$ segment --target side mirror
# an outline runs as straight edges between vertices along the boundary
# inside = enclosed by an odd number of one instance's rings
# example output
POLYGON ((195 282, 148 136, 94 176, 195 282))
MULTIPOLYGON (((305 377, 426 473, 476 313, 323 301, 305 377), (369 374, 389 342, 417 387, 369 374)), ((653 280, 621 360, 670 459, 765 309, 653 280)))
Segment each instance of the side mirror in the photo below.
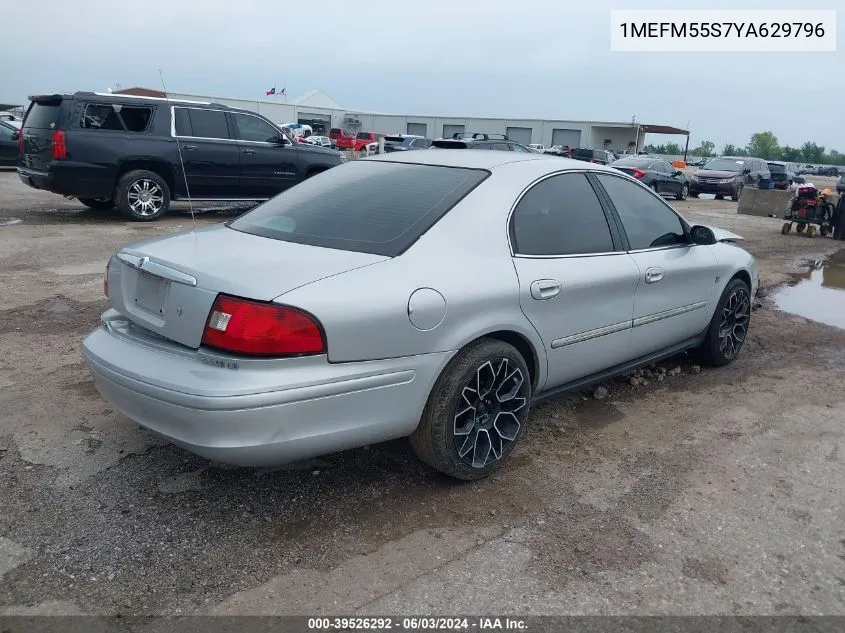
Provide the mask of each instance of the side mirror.
POLYGON ((675 176, 678 176, 683 175, 683 172, 680 170, 676 170, 674 173, 675 176))
POLYGON ((744 168, 742 173, 744 174, 748 174, 751 173, 751 169, 749 167, 745 167, 747 168, 744 168))
POLYGON ((690 238, 693 244, 700 245, 711 245, 716 243, 715 235, 711 229, 705 226, 699 225, 691 227, 690 234, 690 238))
POLYGON ((291 142, 284 136, 282 136, 278 138, 277 143, 279 146, 287 146, 291 145, 291 142))

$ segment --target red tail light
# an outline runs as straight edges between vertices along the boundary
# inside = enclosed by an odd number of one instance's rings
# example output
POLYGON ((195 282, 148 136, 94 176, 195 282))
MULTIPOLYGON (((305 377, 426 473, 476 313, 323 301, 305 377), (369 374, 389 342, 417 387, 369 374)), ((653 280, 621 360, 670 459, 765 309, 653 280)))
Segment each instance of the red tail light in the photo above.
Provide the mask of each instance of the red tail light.
POLYGON ((227 351, 258 356, 292 356, 324 353, 326 345, 321 326, 313 317, 299 310, 289 307, 252 301, 219 294, 210 313, 202 339, 204 345, 227 351))
POLYGON ((637 179, 641 179, 645 174, 644 172, 638 169, 631 169, 629 172, 631 176, 637 179))
POLYGON ((59 160, 67 158, 66 135, 64 131, 54 131, 52 135, 52 154, 54 160, 59 160))

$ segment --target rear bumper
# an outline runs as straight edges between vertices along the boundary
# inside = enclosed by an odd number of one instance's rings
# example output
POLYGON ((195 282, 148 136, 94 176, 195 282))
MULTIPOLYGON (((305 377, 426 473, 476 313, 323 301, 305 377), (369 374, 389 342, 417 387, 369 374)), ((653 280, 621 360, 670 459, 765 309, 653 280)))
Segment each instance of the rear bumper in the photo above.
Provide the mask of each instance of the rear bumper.
POLYGON ((85 163, 67 162, 62 161, 61 164, 53 164, 46 170, 38 170, 18 165, 17 170, 20 180, 25 184, 33 188, 71 197, 93 198, 110 197, 114 194, 114 188, 116 176, 115 170, 85 163))
POLYGON ((177 355, 123 339, 104 326, 91 333, 83 342, 83 355, 100 394, 124 415, 186 449, 208 459, 241 466, 276 465, 409 435, 417 426, 433 383, 451 357, 451 352, 377 361, 331 364, 323 356, 275 361, 242 363, 240 370, 223 369, 202 362, 201 353, 188 350, 177 355), (141 367, 158 367, 154 378, 138 376, 141 367))

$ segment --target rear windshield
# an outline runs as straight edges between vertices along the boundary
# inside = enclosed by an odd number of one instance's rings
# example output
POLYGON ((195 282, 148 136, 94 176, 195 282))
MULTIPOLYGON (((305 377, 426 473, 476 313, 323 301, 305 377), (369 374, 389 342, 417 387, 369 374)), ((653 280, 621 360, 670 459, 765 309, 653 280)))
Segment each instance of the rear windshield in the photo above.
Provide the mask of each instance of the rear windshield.
POLYGON ((655 163, 654 159, 648 158, 623 158, 614 162, 614 167, 632 167, 649 168, 655 163))
POLYGON ((356 136, 357 139, 369 139, 371 138, 371 134, 367 132, 359 132, 356 136))
POLYGON ((774 163, 768 163, 768 166, 771 173, 786 173, 786 166, 774 163))
POLYGON ((405 140, 403 137, 399 136, 388 136, 384 137, 386 142, 394 142, 401 143, 405 140))
POLYGON ((60 128, 59 119, 61 111, 61 103, 53 104, 41 104, 33 102, 26 116, 24 128, 48 129, 60 128))
POLYGON ((373 161, 349 162, 304 181, 228 224, 230 228, 250 234, 294 243, 394 257, 401 254, 465 196, 490 175, 484 170, 373 161))

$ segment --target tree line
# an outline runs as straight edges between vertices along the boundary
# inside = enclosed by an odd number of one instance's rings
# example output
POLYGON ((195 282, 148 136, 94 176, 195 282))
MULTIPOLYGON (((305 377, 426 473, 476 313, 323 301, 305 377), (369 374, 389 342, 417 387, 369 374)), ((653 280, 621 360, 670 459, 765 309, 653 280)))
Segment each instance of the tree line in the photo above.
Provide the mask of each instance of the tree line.
MULTIPOLYGON (((744 146, 737 146, 727 143, 722 150, 721 155, 732 156, 752 156, 769 160, 779 160, 797 163, 837 165, 845 165, 845 154, 832 149, 826 152, 825 147, 809 141, 804 143, 799 147, 780 146, 777 138, 772 131, 762 131, 752 135, 748 144, 744 146)), ((671 142, 661 145, 646 145, 643 150, 649 153, 672 155, 683 155, 683 147, 676 143, 671 142)), ((694 156, 707 157, 715 156, 715 144, 706 139, 688 153, 694 156)))

